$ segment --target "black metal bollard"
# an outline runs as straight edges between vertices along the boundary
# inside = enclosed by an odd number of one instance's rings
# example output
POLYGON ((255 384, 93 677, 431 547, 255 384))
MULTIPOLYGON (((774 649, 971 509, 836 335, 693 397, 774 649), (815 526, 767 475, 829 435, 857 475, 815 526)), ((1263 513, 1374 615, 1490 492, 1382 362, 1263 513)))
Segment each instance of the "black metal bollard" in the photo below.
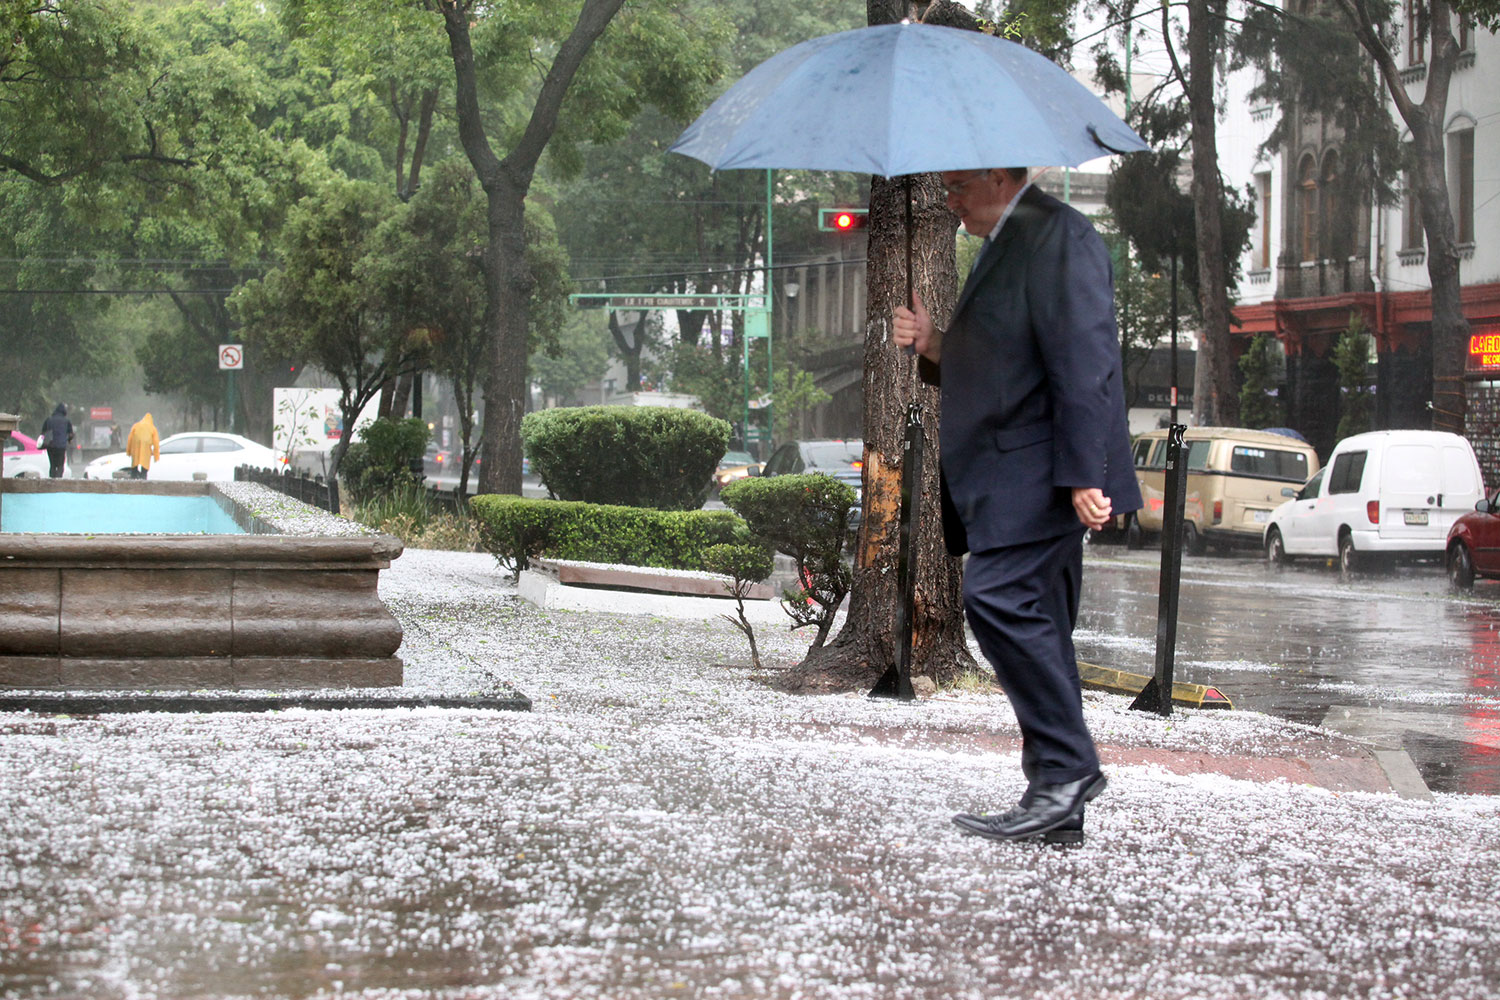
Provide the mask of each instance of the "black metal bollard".
POLYGON ((1185 425, 1173 424, 1169 430, 1166 455, 1157 632, 1154 676, 1131 704, 1131 708, 1166 716, 1171 714, 1176 635, 1187 467, 1183 451, 1185 425))

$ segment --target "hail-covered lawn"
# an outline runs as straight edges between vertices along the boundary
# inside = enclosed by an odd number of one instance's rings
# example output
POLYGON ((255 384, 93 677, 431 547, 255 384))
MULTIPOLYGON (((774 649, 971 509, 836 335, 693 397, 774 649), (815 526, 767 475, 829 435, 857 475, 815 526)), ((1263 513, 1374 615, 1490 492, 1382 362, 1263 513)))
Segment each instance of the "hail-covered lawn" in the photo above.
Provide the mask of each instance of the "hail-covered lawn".
MULTIPOLYGON (((962 838, 948 823, 953 811, 1005 807, 1020 793, 1014 722, 1001 696, 953 693, 911 704, 777 694, 750 675, 745 640, 728 622, 541 611, 522 603, 490 557, 409 550, 383 576, 381 593, 406 629, 407 687, 418 693, 482 693, 511 683, 534 701, 531 713, 446 710, 0 718, 0 997, 124 997, 633 998, 1142 998, 1500 997, 1500 799, 1440 795, 1429 802, 1142 765, 1110 765, 1110 790, 1088 810, 1089 843, 1076 851, 962 838)), ((1088 693, 1087 718, 1101 744, 1198 760, 1335 756, 1350 746, 1327 734, 1253 713, 1178 712, 1168 721, 1127 711, 1125 698, 1088 693)), ((795 662, 810 637, 758 629, 770 670, 795 662)))

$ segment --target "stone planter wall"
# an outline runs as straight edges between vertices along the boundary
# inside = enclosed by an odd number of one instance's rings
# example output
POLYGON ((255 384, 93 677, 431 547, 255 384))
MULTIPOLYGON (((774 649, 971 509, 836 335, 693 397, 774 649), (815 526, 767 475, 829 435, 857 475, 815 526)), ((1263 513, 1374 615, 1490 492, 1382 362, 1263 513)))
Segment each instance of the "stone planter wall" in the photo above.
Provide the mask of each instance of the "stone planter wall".
POLYGON ((328 515, 255 484, 232 484, 13 479, 0 483, 0 510, 6 494, 60 492, 130 492, 212 496, 254 535, 158 535, 0 534, 0 689, 294 689, 398 686, 402 683, 401 627, 377 596, 378 573, 402 552, 401 541, 328 515))

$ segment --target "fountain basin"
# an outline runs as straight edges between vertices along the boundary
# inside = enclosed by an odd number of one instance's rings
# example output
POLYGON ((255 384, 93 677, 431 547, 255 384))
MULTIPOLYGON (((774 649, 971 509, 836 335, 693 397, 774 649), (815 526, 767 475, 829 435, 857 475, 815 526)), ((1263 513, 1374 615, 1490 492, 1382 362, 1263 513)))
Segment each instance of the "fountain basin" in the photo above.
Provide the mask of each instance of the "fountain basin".
POLYGON ((276 690, 398 686, 402 683, 401 627, 377 596, 378 573, 403 551, 399 540, 338 518, 254 483, 0 480, 0 519, 7 496, 74 493, 212 498, 245 534, 116 534, 0 532, 0 689, 137 690, 276 690))

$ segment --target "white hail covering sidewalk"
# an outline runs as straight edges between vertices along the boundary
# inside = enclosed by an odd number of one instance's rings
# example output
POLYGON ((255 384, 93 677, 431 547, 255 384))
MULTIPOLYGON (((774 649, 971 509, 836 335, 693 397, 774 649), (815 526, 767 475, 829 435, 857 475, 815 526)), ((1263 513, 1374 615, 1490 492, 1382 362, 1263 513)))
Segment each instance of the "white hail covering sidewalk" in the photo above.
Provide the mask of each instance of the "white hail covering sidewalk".
MULTIPOLYGON (((532 713, 436 710, 44 718, 0 713, 0 994, 8 998, 304 997, 654 1000, 669 997, 808 1000, 1388 998, 1500 998, 1500 799, 1438 795, 1431 801, 1110 765, 1110 789, 1088 810, 1089 843, 1074 851, 961 838, 948 823, 953 811, 1007 806, 1020 792, 1016 755, 983 749, 1015 734, 1004 698, 978 694, 903 703, 780 695, 747 676, 745 639, 725 621, 540 610, 523 603, 490 557, 412 550, 383 574, 382 593, 406 629, 407 686, 422 692, 479 690, 501 678, 533 698, 532 713)), ((1212 756, 1315 752, 1328 734, 1251 713, 1181 712, 1166 720, 1127 711, 1122 696, 1086 694, 1087 719, 1099 740, 1212 756)), ((775 666, 794 663, 809 638, 764 626, 757 634, 775 666)))

